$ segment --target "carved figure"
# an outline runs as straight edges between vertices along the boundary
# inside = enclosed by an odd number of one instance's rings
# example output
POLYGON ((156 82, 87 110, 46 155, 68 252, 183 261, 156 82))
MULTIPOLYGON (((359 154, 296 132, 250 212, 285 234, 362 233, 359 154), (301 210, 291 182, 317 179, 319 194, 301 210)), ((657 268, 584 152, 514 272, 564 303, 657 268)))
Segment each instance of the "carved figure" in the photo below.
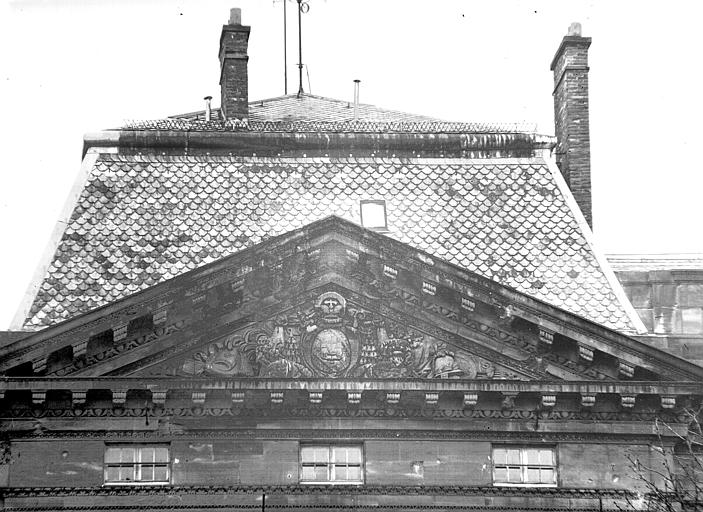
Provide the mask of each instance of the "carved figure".
POLYGON ((250 376, 255 375, 249 362, 243 355, 237 345, 237 336, 232 336, 223 341, 214 343, 210 345, 203 351, 195 353, 192 358, 185 361, 182 366, 182 371, 187 374, 192 375, 206 375, 211 374, 223 376, 250 376))
POLYGON ((445 343, 420 334, 406 326, 369 312, 349 307, 345 298, 337 292, 329 291, 318 296, 312 308, 280 316, 240 336, 234 336, 212 344, 183 363, 182 372, 189 375, 251 376, 275 378, 336 377, 379 378, 514 378, 514 374, 504 370, 497 371, 492 363, 463 352, 456 352, 447 347, 445 343))

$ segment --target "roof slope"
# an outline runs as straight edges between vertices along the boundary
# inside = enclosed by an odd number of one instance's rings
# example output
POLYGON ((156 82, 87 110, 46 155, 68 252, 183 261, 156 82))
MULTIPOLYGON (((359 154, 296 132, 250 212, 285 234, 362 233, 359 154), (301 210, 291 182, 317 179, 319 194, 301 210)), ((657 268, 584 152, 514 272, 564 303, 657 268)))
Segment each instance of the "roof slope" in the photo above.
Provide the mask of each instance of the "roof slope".
POLYGON ((584 233, 583 219, 573 212, 576 203, 543 158, 382 158, 280 157, 143 154, 107 154, 98 154, 37 292, 24 325, 29 329, 46 326, 102 305, 279 234, 332 214, 360 223, 360 199, 385 199, 387 206, 389 236, 605 326, 626 331, 634 330, 627 308, 615 293, 619 286, 598 261, 584 233))
MULTIPOLYGON (((353 103, 331 98, 302 93, 249 102, 249 119, 253 122, 303 120, 311 122, 331 122, 350 121, 354 120, 354 108, 353 103)), ((384 109, 368 104, 359 104, 357 111, 357 118, 362 121, 377 122, 438 122, 442 120, 431 117, 384 109)), ((187 114, 171 116, 178 119, 201 120, 205 119, 205 111, 201 111, 187 114)), ((212 109, 213 118, 220 118, 220 109, 212 109)))

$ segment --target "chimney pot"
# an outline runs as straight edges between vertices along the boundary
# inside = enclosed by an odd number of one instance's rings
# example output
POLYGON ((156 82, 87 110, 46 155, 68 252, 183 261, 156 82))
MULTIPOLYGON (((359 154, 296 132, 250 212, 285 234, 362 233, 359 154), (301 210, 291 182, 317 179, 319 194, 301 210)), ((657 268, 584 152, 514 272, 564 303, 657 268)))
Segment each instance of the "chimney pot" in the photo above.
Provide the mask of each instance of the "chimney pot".
POLYGON ((571 36, 576 36, 580 37, 582 33, 581 30, 581 24, 577 22, 573 22, 570 26, 568 31, 568 35, 571 36))
POLYGON ((231 8, 230 10, 230 14, 229 25, 241 25, 241 8, 231 8))

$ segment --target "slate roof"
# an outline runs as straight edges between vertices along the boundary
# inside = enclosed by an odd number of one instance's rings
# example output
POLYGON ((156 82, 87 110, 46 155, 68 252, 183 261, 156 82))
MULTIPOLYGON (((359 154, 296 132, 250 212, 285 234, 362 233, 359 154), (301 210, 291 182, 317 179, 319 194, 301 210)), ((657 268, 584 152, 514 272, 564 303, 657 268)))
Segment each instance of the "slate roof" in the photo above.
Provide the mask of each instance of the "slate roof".
MULTIPOLYGON (((312 122, 328 122, 349 121, 354 119, 354 113, 353 102, 349 102, 331 98, 302 93, 249 102, 249 119, 254 122, 290 120, 304 120, 312 122)), ((391 110, 384 109, 368 104, 359 104, 357 115, 360 120, 376 122, 435 122, 440 120, 436 118, 391 110)), ((202 120, 206 117, 204 110, 187 114, 171 116, 178 119, 202 120)), ((220 118, 220 109, 214 108, 212 112, 213 118, 220 118)))
POLYGON ((284 157, 141 154, 117 154, 101 153, 91 168, 25 321, 26 329, 47 326, 125 296, 252 245, 270 236, 280 234, 333 214, 360 223, 360 199, 386 199, 389 236, 608 327, 630 332, 634 327, 626 306, 613 292, 618 285, 604 271, 571 208, 577 208, 543 158, 345 158, 288 156, 284 157))

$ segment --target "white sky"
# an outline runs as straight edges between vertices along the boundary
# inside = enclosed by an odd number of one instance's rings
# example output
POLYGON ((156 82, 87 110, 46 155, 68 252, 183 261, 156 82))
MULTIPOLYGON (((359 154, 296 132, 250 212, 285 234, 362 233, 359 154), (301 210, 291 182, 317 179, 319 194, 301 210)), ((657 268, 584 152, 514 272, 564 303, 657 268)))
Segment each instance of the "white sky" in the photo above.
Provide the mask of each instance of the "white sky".
MULTIPOLYGON (((553 134, 552 76, 548 66, 571 21, 581 21, 584 35, 594 38, 590 53, 590 97, 595 236, 605 253, 703 252, 701 229, 701 156, 703 107, 700 23, 703 1, 521 1, 309 0, 310 11, 303 16, 303 61, 308 65, 312 94, 352 100, 354 78, 361 79, 361 102, 455 121, 534 121, 542 133, 553 134)), ((120 0, 17 0, 0 4, 0 105, 2 114, 0 172, 0 329, 8 327, 42 254, 80 166, 83 133, 119 126, 126 120, 155 118, 202 109, 204 96, 210 94, 219 107, 218 42, 222 24, 227 22, 230 6, 243 8, 243 23, 252 26, 249 50, 249 99, 260 99, 283 95, 282 0, 120 0)), ((297 43, 295 3, 289 3, 289 92, 297 91, 297 43)))

